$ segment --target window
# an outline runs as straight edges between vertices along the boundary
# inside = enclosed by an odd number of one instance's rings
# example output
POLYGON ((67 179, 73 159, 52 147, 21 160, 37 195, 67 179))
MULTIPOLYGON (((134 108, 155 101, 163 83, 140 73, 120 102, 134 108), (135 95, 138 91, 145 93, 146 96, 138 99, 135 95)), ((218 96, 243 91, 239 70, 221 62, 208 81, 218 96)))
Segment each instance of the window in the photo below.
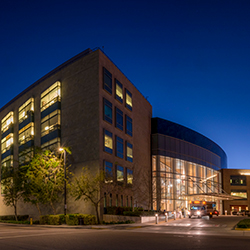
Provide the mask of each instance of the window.
POLYGON ((127 161, 133 162, 133 145, 127 142, 126 152, 127 154, 127 161))
POLYGON ((31 161, 31 160, 34 156, 34 148, 30 147, 29 148, 25 148, 24 150, 20 152, 20 148, 19 151, 19 164, 23 165, 31 161))
POLYGON ((118 207, 118 194, 116 194, 116 207, 118 207))
POLYGON ((12 125, 13 124, 14 114, 13 112, 10 112, 2 119, 1 124, 1 129, 2 133, 3 133, 9 129, 12 125))
POLYGON ((111 208, 112 204, 112 194, 110 194, 109 205, 111 208))
POLYGON ((132 111, 132 95, 127 89, 126 91, 126 106, 128 109, 132 111))
POLYGON ((27 142, 34 139, 34 123, 32 122, 30 123, 21 129, 19 131, 19 145, 25 144, 27 142))
POLYGON ((123 113, 120 109, 116 108, 116 127, 122 130, 123 130, 123 113))
POLYGON ((113 152, 113 142, 112 133, 106 130, 104 130, 104 151, 109 153, 112 154, 113 152))
POLYGON ((10 170, 14 169, 13 168, 13 155, 10 155, 3 159, 1 164, 2 164, 1 170, 5 169, 3 168, 10 170))
POLYGON ((123 103, 123 86, 116 78, 116 98, 119 102, 123 103))
POLYGON ((123 139, 119 137, 116 137, 116 156, 120 158, 123 158, 124 157, 123 150, 124 152, 123 147, 123 139))
POLYGON ((104 120, 112 124, 112 103, 111 103, 105 99, 104 100, 104 120))
POLYGON ((42 137, 54 131, 55 130, 60 129, 60 110, 55 110, 50 114, 41 119, 41 137, 42 137))
POLYGON ((123 207, 123 195, 121 195, 121 207, 123 207))
POLYGON ((107 69, 103 68, 104 78, 103 82, 104 80, 103 88, 108 92, 111 94, 112 94, 112 75, 107 69))
POLYGON ((45 110, 46 109, 55 103, 59 101, 60 101, 61 97, 61 93, 60 89, 61 83, 58 81, 56 82, 42 93, 41 96, 41 111, 45 110))
POLYGON ((13 143, 13 133, 11 133, 9 134, 1 140, 1 152, 2 154, 9 150, 11 147, 13 143))
POLYGON ((132 203, 133 205, 132 200, 132 195, 130 198, 130 206, 132 209, 132 203))
POLYGON ((107 161, 104 161, 104 165, 105 179, 105 183, 108 183, 113 182, 113 164, 107 161))
POLYGON ((133 182, 133 171, 129 169, 127 169, 127 184, 132 184, 133 182))
POLYGON ((47 149, 52 151, 54 150, 58 150, 59 147, 60 149, 60 139, 61 138, 57 137, 53 139, 43 143, 41 146, 42 149, 47 149))
POLYGON ((104 193, 104 208, 108 207, 107 206, 107 204, 106 199, 107 201, 106 193, 104 193))
POLYGON ((132 119, 130 117, 126 116, 126 134, 127 134, 131 136, 133 135, 132 124, 132 119))
POLYGON ((231 195, 234 196, 242 197, 242 199, 247 199, 247 191, 245 190, 231 190, 231 195))
POLYGON ((118 165, 117 168, 117 181, 119 182, 123 182, 124 180, 124 168, 123 167, 118 165))
POLYGON ((30 115, 32 113, 33 115, 34 109, 34 98, 30 98, 30 99, 26 101, 23 105, 19 107, 18 113, 19 117, 19 124, 23 121, 27 119, 30 115))
POLYGON ((238 175, 231 175, 230 178, 230 183, 231 185, 242 186, 246 186, 246 176, 238 175))

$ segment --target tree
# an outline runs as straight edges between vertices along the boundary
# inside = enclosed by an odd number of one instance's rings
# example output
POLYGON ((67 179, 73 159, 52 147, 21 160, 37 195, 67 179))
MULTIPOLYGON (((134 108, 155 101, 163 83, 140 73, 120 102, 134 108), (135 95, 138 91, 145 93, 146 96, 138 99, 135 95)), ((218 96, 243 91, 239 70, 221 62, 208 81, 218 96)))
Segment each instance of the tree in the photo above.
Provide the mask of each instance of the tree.
POLYGON ((14 208, 14 212, 16 221, 18 220, 17 217, 17 205, 18 201, 21 197, 23 192, 23 175, 20 170, 21 169, 15 169, 7 167, 2 167, 2 179, 1 181, 3 197, 4 204, 7 206, 10 206, 14 208))
POLYGON ((56 214, 54 203, 58 200, 60 192, 62 193, 64 185, 64 170, 63 159, 58 155, 53 152, 47 150, 45 151, 41 151, 36 153, 30 162, 26 165, 21 168, 25 171, 25 177, 23 197, 25 202, 29 202, 35 205, 41 216, 40 204, 50 204, 53 210, 54 214, 56 214))
POLYGON ((107 181, 107 177, 103 171, 97 172, 96 174, 92 174, 89 169, 85 168, 83 168, 83 169, 79 176, 78 177, 74 176, 73 180, 70 184, 70 194, 77 200, 83 199, 84 201, 91 202, 92 204, 95 208, 97 220, 97 223, 100 224, 100 218, 99 214, 98 209, 100 203, 104 198, 105 197, 104 190, 107 196, 109 194, 113 192, 117 186, 116 185, 112 180, 111 182, 109 177, 107 181))

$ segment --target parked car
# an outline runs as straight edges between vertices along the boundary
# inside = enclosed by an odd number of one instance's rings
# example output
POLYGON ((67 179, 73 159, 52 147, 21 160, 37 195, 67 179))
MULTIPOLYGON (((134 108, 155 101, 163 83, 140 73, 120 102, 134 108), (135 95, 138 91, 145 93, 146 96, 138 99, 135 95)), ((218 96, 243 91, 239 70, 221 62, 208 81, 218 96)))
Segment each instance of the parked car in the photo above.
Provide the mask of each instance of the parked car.
POLYGON ((212 216, 213 215, 219 216, 217 215, 219 215, 219 211, 217 210, 213 210, 212 216))

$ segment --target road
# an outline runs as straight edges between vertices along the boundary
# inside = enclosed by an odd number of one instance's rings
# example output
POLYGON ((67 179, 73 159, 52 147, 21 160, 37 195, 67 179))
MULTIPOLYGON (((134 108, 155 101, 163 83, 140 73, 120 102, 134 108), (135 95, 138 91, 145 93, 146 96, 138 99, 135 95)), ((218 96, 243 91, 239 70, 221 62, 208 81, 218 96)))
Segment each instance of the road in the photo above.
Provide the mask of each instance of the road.
POLYGON ((33 249, 42 250, 54 249, 67 250, 89 249, 112 250, 119 249, 123 250, 134 249, 155 249, 159 250, 164 249, 176 249, 180 250, 187 249, 231 249, 242 248, 248 249, 250 244, 250 232, 245 232, 232 230, 233 226, 242 218, 236 217, 229 218, 219 217, 209 221, 198 219, 187 219, 165 222, 155 225, 156 224, 142 226, 138 225, 123 225, 107 227, 101 226, 96 226, 91 229, 87 229, 83 227, 75 228, 64 227, 58 228, 58 227, 26 226, 0 224, 0 249, 7 250, 29 250, 33 249))

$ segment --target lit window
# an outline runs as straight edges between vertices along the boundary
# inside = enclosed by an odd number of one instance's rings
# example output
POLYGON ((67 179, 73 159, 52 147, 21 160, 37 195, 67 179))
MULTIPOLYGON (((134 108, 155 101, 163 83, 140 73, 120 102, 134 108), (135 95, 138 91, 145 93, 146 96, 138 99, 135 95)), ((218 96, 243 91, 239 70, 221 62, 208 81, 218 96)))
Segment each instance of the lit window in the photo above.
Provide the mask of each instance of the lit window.
POLYGON ((104 161, 104 165, 105 179, 105 183, 108 183, 113 182, 113 164, 107 161, 104 161))
POLYGON ((123 101, 123 86, 117 79, 116 81, 116 99, 122 103, 123 101))
POLYGON ((119 137, 116 137, 116 156, 120 158, 123 158, 124 156, 124 152, 123 154, 124 149, 123 144, 123 139, 119 137))
POLYGON ((113 144, 112 133, 106 130, 104 130, 104 151, 109 153, 112 154, 113 152, 113 144))
POLYGON ((231 195, 233 196, 242 197, 242 199, 247 199, 247 191, 245 190, 231 190, 231 195))
POLYGON ((129 169, 127 169, 127 184, 132 184, 133 182, 133 171, 129 169))
POLYGON ((41 111, 45 110, 46 109, 55 103, 60 101, 61 97, 61 93, 60 89, 61 83, 58 81, 56 82, 42 93, 41 96, 41 111))
POLYGON ((1 152, 2 154, 9 150, 11 147, 13 143, 13 133, 11 133, 9 134, 1 140, 1 152))
POLYGON ((124 180, 124 168, 123 167, 118 165, 117 168, 117 181, 119 182, 123 182, 124 180))
POLYGON ((14 114, 12 111, 10 112, 2 119, 1 124, 1 129, 2 133, 3 133, 8 130, 11 125, 13 124, 14 114))
POLYGON ((116 127, 122 130, 123 130, 123 113, 120 109, 116 108, 116 127))
POLYGON ((26 119, 30 116, 31 112, 33 113, 34 111, 34 98, 32 98, 28 99, 22 106, 20 106, 18 111, 19 117, 19 123, 20 123, 26 119))
POLYGON ((19 143, 20 145, 24 144, 29 141, 34 139, 34 123, 32 122, 26 125, 26 126, 19 130, 19 143))
POLYGON ((238 175, 231 175, 230 178, 230 182, 231 186, 246 186, 246 176, 238 175))
POLYGON ((103 88, 111 94, 112 94, 112 75, 107 69, 103 68, 104 78, 103 82, 104 80, 103 88))
POLYGON ((56 110, 51 113, 43 118, 42 117, 41 124, 41 135, 42 137, 54 131, 55 130, 60 129, 60 110, 56 110))
POLYGON ((126 91, 126 106, 128 109, 132 111, 132 95, 127 89, 126 91))
POLYGON ((127 151, 127 161, 133 162, 133 145, 127 142, 126 153, 127 151))
POLYGON ((112 103, 111 103, 105 99, 104 100, 104 120, 112 124, 112 103))
POLYGON ((130 117, 126 116, 126 134, 127 134, 131 136, 133 135, 132 123, 132 119, 130 117))

